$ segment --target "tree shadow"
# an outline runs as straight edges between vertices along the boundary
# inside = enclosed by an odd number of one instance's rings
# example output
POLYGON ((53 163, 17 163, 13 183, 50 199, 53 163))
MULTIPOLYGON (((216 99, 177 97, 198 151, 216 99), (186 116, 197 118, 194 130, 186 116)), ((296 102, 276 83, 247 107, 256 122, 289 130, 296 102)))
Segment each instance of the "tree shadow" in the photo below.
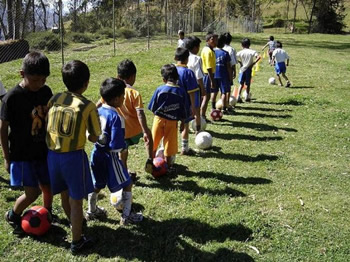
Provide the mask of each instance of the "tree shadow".
POLYGON ((293 116, 289 115, 274 115, 258 113, 248 112, 235 112, 235 115, 248 116, 258 117, 265 118, 282 118, 287 119, 285 118, 290 118, 293 116))
MULTIPOLYGON (((230 122, 229 126, 238 127, 254 129, 260 131, 275 131, 282 130, 288 132, 298 132, 297 129, 291 128, 283 128, 270 125, 266 124, 252 122, 248 122, 232 121, 226 119, 222 122, 230 122)), ((224 123, 223 123, 222 125, 228 125, 224 123)))
POLYGON ((283 105, 300 106, 304 105, 306 104, 302 102, 294 99, 288 99, 290 100, 279 102, 274 102, 260 101, 254 102, 259 104, 276 105, 283 105))
POLYGON ((280 136, 269 137, 267 136, 262 137, 251 135, 238 134, 226 133, 219 133, 214 131, 210 131, 211 135, 216 138, 227 140, 242 140, 259 141, 263 142, 274 141, 279 141, 284 139, 280 136))
POLYGON ((287 89, 312 89, 316 87, 312 86, 294 86, 294 85, 291 87, 287 89))
POLYGON ((245 162, 251 162, 270 161, 275 161, 279 159, 279 157, 274 155, 260 154, 256 156, 253 156, 241 154, 237 154, 218 152, 208 151, 204 151, 197 154, 201 157, 210 158, 217 158, 233 160, 245 162))
POLYGON ((119 227, 115 230, 108 227, 101 226, 97 226, 90 228, 90 235, 94 235, 99 242, 91 249, 85 253, 96 253, 102 257, 107 258, 114 258, 117 256, 127 260, 154 261, 254 261, 254 259, 247 254, 238 252, 234 252, 228 248, 220 248, 213 252, 202 251, 198 246, 212 242, 224 243, 226 240, 245 241, 252 239, 252 230, 241 224, 227 224, 214 227, 206 223, 200 221, 187 218, 176 218, 163 221, 156 221, 150 218, 146 218, 139 224, 135 225, 131 228, 119 227), (195 242, 195 245, 189 242, 195 242))
POLYGON ((254 110, 270 112, 290 112, 293 110, 289 109, 280 109, 266 108, 256 107, 248 106, 250 107, 242 106, 244 107, 240 106, 239 106, 234 107, 238 109, 249 110, 254 110))

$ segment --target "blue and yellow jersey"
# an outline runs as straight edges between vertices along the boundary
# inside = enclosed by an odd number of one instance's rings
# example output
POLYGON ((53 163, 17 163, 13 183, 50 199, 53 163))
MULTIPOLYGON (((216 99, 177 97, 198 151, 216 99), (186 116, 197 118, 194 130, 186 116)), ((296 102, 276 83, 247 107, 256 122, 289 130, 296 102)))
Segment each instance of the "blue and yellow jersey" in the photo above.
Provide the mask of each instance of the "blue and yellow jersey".
POLYGON ((178 82, 180 87, 184 88, 184 89, 188 94, 194 92, 199 91, 199 89, 196 77, 194 73, 191 69, 187 68, 187 66, 182 64, 181 64, 176 65, 176 66, 179 77, 179 81, 178 82))
POLYGON ((206 74, 208 74, 208 69, 211 69, 213 73, 215 73, 216 67, 216 62, 215 53, 210 47, 206 46, 202 49, 201 53, 203 72, 206 74))
POLYGON ((57 152, 69 152, 77 150, 84 149, 86 141, 86 130, 90 135, 99 136, 101 133, 101 128, 99 118, 95 104, 81 95, 67 91, 62 93, 59 93, 52 97, 48 103, 49 112, 48 113, 48 118, 46 142, 50 150, 57 152))

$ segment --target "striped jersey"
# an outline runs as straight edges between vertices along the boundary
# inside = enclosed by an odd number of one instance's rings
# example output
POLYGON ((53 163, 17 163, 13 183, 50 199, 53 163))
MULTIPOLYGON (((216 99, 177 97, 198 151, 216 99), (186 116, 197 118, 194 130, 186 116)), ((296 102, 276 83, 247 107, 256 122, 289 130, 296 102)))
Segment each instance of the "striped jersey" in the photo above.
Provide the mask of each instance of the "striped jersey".
POLYGON ((48 103, 49 112, 48 113, 48 118, 46 142, 50 150, 57 152, 69 152, 77 150, 84 149, 86 141, 86 130, 90 135, 99 136, 101 133, 101 128, 99 118, 95 104, 83 96, 72 92, 66 91, 66 92, 55 94, 48 103))

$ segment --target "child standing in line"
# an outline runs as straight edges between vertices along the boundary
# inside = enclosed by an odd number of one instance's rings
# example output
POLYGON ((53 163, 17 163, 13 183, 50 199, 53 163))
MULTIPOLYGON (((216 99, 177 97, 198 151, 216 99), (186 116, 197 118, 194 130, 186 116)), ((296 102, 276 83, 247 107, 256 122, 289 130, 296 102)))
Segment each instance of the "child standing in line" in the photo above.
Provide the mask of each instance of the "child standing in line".
POLYGON ((206 119, 206 111, 210 99, 211 101, 211 106, 214 111, 216 102, 215 99, 215 91, 217 94, 217 88, 215 84, 214 76, 216 68, 216 61, 214 49, 217 45, 218 35, 213 33, 208 33, 206 36, 206 46, 202 49, 201 56, 203 64, 203 71, 205 75, 203 80, 204 86, 206 90, 206 95, 203 100, 201 107, 202 116, 206 119))
POLYGON ((241 94, 244 84, 246 85, 247 89, 246 91, 247 93, 245 100, 245 102, 250 102, 251 100, 250 96, 251 76, 252 72, 252 68, 261 58, 255 50, 250 49, 250 39, 246 38, 245 37, 242 41, 242 46, 243 50, 239 51, 237 54, 238 62, 239 62, 241 66, 238 80, 240 85, 237 98, 238 102, 241 102, 241 94))
MULTIPOLYGON (((218 41, 217 48, 215 48, 216 62, 216 68, 214 77, 216 82, 216 88, 220 89, 221 95, 221 99, 223 106, 223 113, 228 114, 229 101, 231 82, 232 77, 231 64, 231 59, 229 53, 223 49, 226 39, 224 35, 219 35, 218 41)), ((217 93, 213 93, 215 94, 215 101, 217 93)))
POLYGON ((102 84, 100 90, 100 94, 104 101, 102 105, 98 110, 102 127, 102 134, 97 141, 91 154, 91 165, 94 181, 94 185, 95 189, 94 193, 89 194, 88 202, 89 210, 87 213, 87 219, 102 218, 101 214, 107 215, 104 210, 96 205, 97 199, 96 194, 107 185, 111 193, 113 193, 123 189, 122 197, 123 209, 120 224, 123 225, 140 222, 143 218, 142 213, 131 213, 132 195, 132 181, 125 166, 119 156, 126 147, 124 136, 125 134, 125 123, 123 118, 118 113, 116 109, 123 105, 126 84, 122 80, 114 78, 107 78, 102 84))
POLYGON ((187 99, 187 95, 183 88, 179 87, 177 84, 179 76, 175 65, 168 64, 161 67, 161 74, 163 78, 164 85, 159 86, 154 93, 149 104, 148 109, 152 111, 155 115, 153 121, 152 132, 154 144, 154 155, 162 138, 163 138, 164 150, 164 156, 169 168, 167 169, 171 172, 175 172, 172 161, 174 155, 176 155, 178 148, 178 121, 181 121, 180 128, 180 132, 182 132, 184 128, 184 122, 189 116, 187 109, 189 106, 187 99))
POLYGON ((230 45, 232 41, 232 37, 230 33, 228 32, 226 33, 224 33, 225 40, 225 44, 223 48, 223 50, 227 51, 229 53, 231 60, 230 62, 231 66, 232 78, 230 81, 232 82, 230 83, 232 86, 233 82, 233 78, 234 80, 236 77, 236 65, 237 63, 236 50, 230 45))
MULTIPOLYGON (((147 120, 144 111, 143 103, 141 95, 133 86, 135 82, 137 70, 135 64, 130 60, 127 59, 120 62, 117 69, 118 73, 118 78, 124 81, 126 85, 124 102, 122 106, 116 108, 118 112, 125 120, 125 135, 126 149, 121 152, 121 158, 126 168, 128 169, 127 161, 128 155, 128 147, 137 144, 142 136, 145 142, 146 152, 148 156, 145 166, 145 171, 148 173, 152 173, 153 167, 153 142, 151 130, 147 127, 147 120)), ((136 172, 129 172, 129 174, 136 179, 136 172)))
POLYGON ((89 162, 84 149, 86 141, 86 134, 88 131, 88 140, 92 142, 96 142, 101 132, 100 122, 95 104, 82 95, 88 87, 90 76, 90 72, 88 66, 81 61, 75 60, 63 65, 62 72, 63 81, 68 90, 52 97, 48 103, 49 108, 46 141, 49 149, 48 158, 47 157, 53 194, 61 193, 61 198, 62 206, 71 224, 72 238, 71 247, 71 251, 74 255, 92 244, 92 240, 86 237, 82 234, 83 214, 83 199, 94 190, 90 172, 89 162))
POLYGON ((272 55, 272 63, 276 64, 275 65, 275 68, 276 74, 280 83, 280 86, 284 86, 283 85, 280 75, 282 74, 282 76, 287 82, 286 87, 290 87, 292 85, 291 84, 288 78, 285 73, 286 73, 286 66, 289 66, 289 57, 286 51, 282 49, 282 43, 278 41, 277 42, 277 49, 275 49, 272 55), (286 64, 285 62, 286 60, 286 64))
POLYGON ((189 144, 188 140, 189 136, 189 123, 194 117, 196 122, 196 130, 200 130, 200 102, 200 91, 198 85, 197 80, 193 71, 187 68, 188 59, 189 55, 189 51, 184 48, 177 48, 175 53, 176 67, 178 72, 179 78, 178 82, 180 87, 184 89, 188 96, 188 100, 190 104, 190 111, 192 115, 187 119, 185 121, 184 129, 182 133, 182 146, 181 155, 195 155, 195 151, 193 149, 189 148, 189 144))
POLYGON ((31 52, 25 56, 20 73, 23 80, 6 94, 2 101, 0 119, 0 139, 2 147, 5 170, 10 174, 11 186, 24 186, 24 193, 16 201, 13 208, 5 214, 5 219, 14 229, 13 234, 19 234, 23 233, 21 226, 21 215, 24 210, 35 201, 42 192, 43 196, 44 207, 51 212, 52 206, 52 196, 50 188, 50 182, 46 158, 47 158, 47 147, 45 141, 45 118, 47 110, 46 104, 52 96, 52 91, 45 83, 47 78, 50 74, 50 66, 48 58, 43 54, 39 52, 31 52), (9 127, 11 131, 9 134, 9 127))
MULTIPOLYGON (((185 39, 185 48, 189 50, 189 56, 187 66, 190 69, 194 72, 200 89, 201 100, 201 104, 202 102, 206 94, 206 93, 203 82, 204 74, 202 68, 202 61, 201 57, 197 55, 200 49, 200 45, 201 41, 198 37, 194 36, 185 39)), ((202 108, 200 108, 200 116, 205 115, 205 112, 203 115, 202 108)))
POLYGON ((179 36, 178 43, 178 47, 184 47, 184 34, 185 34, 183 30, 179 30, 178 33, 178 38, 179 36))
POLYGON ((272 56, 273 51, 276 49, 276 41, 274 41, 274 36, 270 36, 269 39, 269 40, 266 45, 262 48, 262 51, 264 51, 264 49, 268 46, 269 62, 269 64, 272 66, 273 65, 272 56))

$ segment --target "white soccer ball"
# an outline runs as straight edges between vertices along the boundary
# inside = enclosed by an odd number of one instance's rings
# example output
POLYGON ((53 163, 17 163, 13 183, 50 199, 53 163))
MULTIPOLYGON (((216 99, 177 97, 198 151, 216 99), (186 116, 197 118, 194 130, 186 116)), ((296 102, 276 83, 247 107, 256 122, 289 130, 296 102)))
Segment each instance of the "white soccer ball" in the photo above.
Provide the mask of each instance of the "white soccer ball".
MULTIPOLYGON (((201 116, 200 118, 201 120, 201 127, 199 131, 204 131, 206 128, 206 123, 207 125, 205 118, 201 116)), ((196 128, 196 124, 195 119, 193 119, 190 124, 191 128, 193 131, 197 131, 196 128)))
POLYGON ((215 107, 217 107, 215 108, 221 110, 223 107, 223 103, 222 99, 219 99, 216 103, 215 107))
POLYGON ((246 90, 245 90, 243 94, 243 96, 245 100, 253 98, 252 97, 252 92, 251 92, 248 94, 246 90))
POLYGON ((206 132, 201 132, 196 136, 195 141, 195 143, 198 148, 203 149, 207 149, 211 147, 212 145, 213 139, 210 133, 206 132))
POLYGON ((110 201, 111 205, 117 209, 118 210, 123 210, 122 196, 123 190, 123 189, 120 190, 116 192, 112 193, 111 193, 110 197, 110 201))
POLYGON ((237 101, 236 97, 232 96, 230 96, 229 100, 229 104, 233 107, 236 105, 237 101))
POLYGON ((268 81, 269 84, 274 85, 276 84, 276 79, 274 77, 270 77, 268 81))

